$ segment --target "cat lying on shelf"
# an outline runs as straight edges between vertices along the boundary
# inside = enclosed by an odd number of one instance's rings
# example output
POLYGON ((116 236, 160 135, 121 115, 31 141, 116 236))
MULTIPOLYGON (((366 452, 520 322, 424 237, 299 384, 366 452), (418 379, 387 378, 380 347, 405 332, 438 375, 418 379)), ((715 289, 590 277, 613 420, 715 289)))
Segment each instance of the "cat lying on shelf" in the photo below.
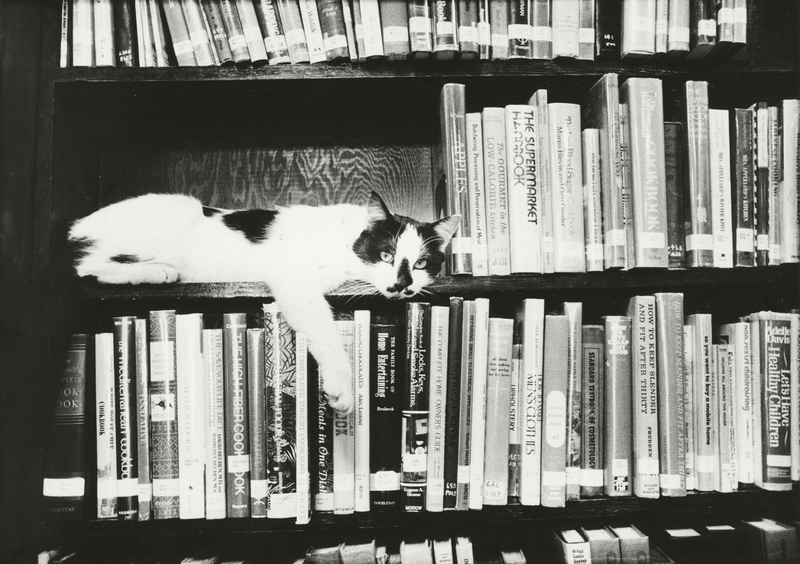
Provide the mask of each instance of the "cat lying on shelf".
POLYGON ((323 374, 323 389, 332 408, 350 412, 353 402, 351 366, 333 319, 332 313, 324 295, 348 281, 360 282, 364 292, 379 293, 390 299, 414 297, 439 274, 445 258, 444 250, 460 222, 458 214, 428 224, 390 213, 380 196, 373 191, 366 206, 343 204, 315 207, 299 205, 270 210, 229 211, 205 206, 196 199, 186 195, 150 194, 118 202, 73 223, 68 238, 78 251, 75 267, 79 276, 96 278, 100 283, 123 284, 190 282, 266 282, 291 327, 308 335, 309 348, 323 374))

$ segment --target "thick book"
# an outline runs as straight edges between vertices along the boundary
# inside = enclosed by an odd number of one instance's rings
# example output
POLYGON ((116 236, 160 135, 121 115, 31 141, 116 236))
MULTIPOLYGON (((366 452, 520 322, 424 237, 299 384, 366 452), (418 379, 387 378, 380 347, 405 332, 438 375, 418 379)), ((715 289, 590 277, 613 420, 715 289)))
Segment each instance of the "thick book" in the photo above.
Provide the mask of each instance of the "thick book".
POLYGON ((336 62, 350 58, 344 12, 344 6, 341 0, 318 0, 317 5, 324 46, 326 57, 329 62, 336 62))
POLYGON ((657 361, 658 415, 660 485, 661 495, 669 497, 686 496, 685 471, 685 430, 684 407, 685 388, 684 353, 684 297, 682 293, 655 293, 655 300, 657 361))
POLYGON ((473 276, 489 276, 488 261, 487 229, 486 196, 486 187, 484 179, 484 138, 481 112, 472 112, 465 115, 466 120, 467 162, 468 192, 470 204, 471 223, 473 227, 472 245, 473 249, 473 276))
POLYGON ((665 150, 664 159, 666 190, 668 268, 673 269, 680 269, 685 267, 684 199, 683 182, 684 178, 683 163, 683 147, 684 141, 682 124, 678 122, 664 122, 664 134, 665 150))
POLYGON ((458 39, 458 9, 456 0, 436 0, 431 3, 432 7, 433 30, 432 28, 434 58, 438 60, 447 60, 452 59, 457 56, 459 50, 458 39))
POLYGON ((138 48, 136 44, 135 11, 132 0, 121 0, 113 3, 114 31, 114 45, 116 52, 117 67, 134 67, 138 66, 138 48))
POLYGON ((430 416, 428 424, 429 444, 427 466, 427 480, 426 511, 437 512, 444 510, 445 477, 444 473, 445 455, 445 417, 447 405, 446 383, 448 370, 449 318, 450 308, 446 306, 431 306, 430 344, 428 365, 430 369, 429 380, 429 400, 430 416))
POLYGON ((577 564, 583 562, 591 562, 590 543, 577 529, 567 529, 563 530, 554 530, 553 534, 557 545, 557 550, 560 554, 559 562, 563 562, 567 564, 577 564))
POLYGON ((768 155, 768 198, 769 204, 768 230, 768 266, 780 265, 782 252, 781 229, 780 223, 781 221, 783 204, 780 200, 780 182, 781 154, 780 156, 781 134, 779 123, 779 110, 777 106, 771 104, 768 108, 768 131, 767 135, 768 155))
POLYGON ((378 0, 360 0, 359 3, 364 38, 365 52, 365 58, 370 59, 383 58, 385 54, 384 50, 382 37, 383 31, 379 4, 378 0))
POLYGON ((297 0, 276 0, 279 16, 283 29, 288 49, 290 61, 293 65, 306 63, 310 62, 309 46, 306 38, 299 4, 297 0))
POLYGON ((522 345, 514 341, 512 349, 511 375, 509 399, 509 424, 508 443, 509 447, 508 462, 508 497, 509 503, 519 503, 520 493, 522 440, 522 425, 523 421, 522 404, 522 345))
POLYGON ((431 6, 426 0, 414 0, 407 3, 407 11, 409 43, 409 48, 412 58, 417 59, 427 59, 431 57, 433 50, 433 36, 431 6))
POLYGON ((589 552, 591 562, 597 562, 603 564, 619 564, 621 558, 619 540, 605 527, 588 528, 580 527, 580 534, 589 542, 589 552))
POLYGON ((309 62, 313 64, 318 63, 325 62, 327 57, 316 0, 298 0, 305 36, 309 54, 309 62))
POLYGON ((552 173, 550 144, 550 122, 547 89, 536 90, 527 103, 534 106, 538 125, 538 132, 536 144, 538 148, 538 157, 537 161, 539 185, 540 189, 538 194, 542 219, 542 255, 544 274, 555 273, 554 228, 554 211, 552 206, 553 196, 552 173))
POLYGON ((714 237, 714 268, 734 268, 734 247, 732 223, 730 150, 729 116, 727 110, 709 109, 709 142, 711 165, 712 206, 712 230, 714 237))
POLYGON ((597 272, 603 270, 604 258, 601 194, 600 163, 599 130, 591 128, 585 128, 582 133, 582 143, 583 165, 582 171, 584 183, 584 223, 587 272, 597 272))
POLYGON ((472 416, 474 362, 475 348, 474 344, 475 332, 475 300, 464 300, 462 306, 461 355, 461 365, 459 371, 460 385, 458 407, 458 464, 456 490, 456 510, 468 510, 470 494, 470 483, 472 416))
MULTIPOLYGON (((211 38, 217 63, 221 65, 229 65, 234 63, 233 55, 225 27, 222 11, 219 2, 215 0, 201 0, 201 5, 211 38)), ((267 4, 272 5, 272 0, 264 0, 267 4)), ((257 2, 256 5, 261 4, 261 2, 257 2)))
POLYGON ((602 60, 616 59, 620 58, 621 38, 622 6, 622 0, 606 0, 602 2, 596 2, 595 9, 595 59, 602 60))
POLYGON ((544 273, 542 251, 542 214, 540 193, 541 191, 537 165, 538 156, 540 152, 537 145, 538 123, 535 107, 528 105, 506 105, 505 110, 508 191, 510 254, 511 273, 544 273))
POLYGON ((603 496, 604 476, 604 439, 605 423, 604 412, 605 362, 604 356, 605 344, 605 330, 603 325, 583 325, 582 330, 582 411, 580 489, 580 498, 603 496))
POLYGON ((245 408, 248 404, 246 337, 246 315, 242 313, 224 313, 223 318, 223 355, 225 406, 226 492, 227 518, 237 518, 250 517, 250 476, 249 411, 245 408))
POLYGON ((567 103, 549 103, 549 115, 552 200, 549 204, 552 210, 553 224, 555 272, 585 272, 586 268, 584 241, 582 162, 582 155, 580 137, 581 125, 579 105, 567 103))
POLYGON ((147 330, 148 320, 138 318, 135 320, 136 390, 137 422, 137 439, 138 481, 139 485, 138 494, 138 521, 152 521, 152 476, 150 456, 150 406, 148 337, 147 330))
POLYGON ((686 137, 684 168, 685 172, 685 209, 686 267, 713 267, 713 242, 710 156, 708 83, 703 81, 686 81, 681 98, 681 116, 686 137))
POLYGON ((631 362, 632 349, 631 334, 631 318, 624 316, 607 316, 603 318, 605 331, 605 361, 606 367, 604 393, 605 407, 604 412, 605 422, 604 445, 604 485, 605 495, 612 497, 632 495, 632 438, 630 418, 632 413, 631 362))
POLYGON ((580 11, 578 35, 579 46, 578 49, 578 59, 585 60, 594 60, 595 44, 595 4, 594 0, 580 0, 580 11))
MULTIPOLYGON (((315 513, 334 513, 334 468, 333 464, 334 432, 334 410, 328 405, 327 398, 322 387, 321 375, 318 366, 312 360, 309 364, 309 385, 312 390, 310 396, 313 402, 312 411, 311 433, 310 434, 312 467, 311 482, 312 508, 315 513)), ((373 416, 370 421, 374 425, 375 420, 373 416)), ((374 455, 375 449, 371 449, 371 455, 374 455)), ((371 373, 376 374, 373 369, 371 373)))
POLYGON ((544 342, 542 397, 543 397, 542 438, 541 504, 546 507, 564 507, 566 499, 567 420, 569 416, 567 409, 567 385, 569 374, 569 318, 565 315, 546 315, 544 326, 545 337, 544 342))
POLYGON ((184 15, 196 61, 198 66, 211 66, 215 64, 211 42, 205 26, 199 0, 181 0, 184 15))
POLYGON ((483 152, 483 159, 485 188, 487 269, 489 275, 507 275, 511 273, 510 252, 508 182, 505 126, 505 108, 487 107, 482 110, 483 152))
POLYGON ((686 58, 690 60, 699 60, 705 58, 711 54, 717 42, 716 9, 716 0, 693 0, 691 3, 690 26, 690 36, 691 46, 686 58))
POLYGON ((488 360, 485 410, 486 414, 484 470, 483 475, 483 505, 506 505, 508 500, 509 454, 509 433, 508 428, 510 413, 511 377, 514 320, 501 318, 489 318, 488 360))
POLYGON ((688 316, 686 322, 692 326, 694 335, 692 348, 694 353, 693 372, 694 405, 695 479, 695 488, 699 491, 714 491, 715 477, 718 462, 714 457, 714 448, 712 418, 713 397, 712 392, 713 384, 711 367, 712 341, 712 319, 710 314, 693 314, 688 316))
MULTIPOLYGON (((531 59, 533 55, 532 46, 533 46, 532 37, 532 16, 536 13, 531 11, 535 7, 532 2, 525 0, 508 0, 508 59, 531 59)), ((548 6, 547 17, 547 29, 549 34, 551 30, 550 23, 549 2, 547 2, 548 6)), ((549 54, 547 58, 552 58, 549 54)), ((551 47, 551 40, 549 44, 551 47)))
MULTIPOLYGON (((531 38, 530 43, 530 50, 531 54, 528 58, 548 60, 553 58, 552 4, 550 0, 533 0, 527 5, 530 12, 529 25, 531 26, 530 33, 531 38)), ((519 0, 521 3, 525 0, 519 0)))
POLYGON ((268 62, 266 47, 253 2, 250 0, 235 0, 236 7, 241 23, 251 62, 253 66, 259 66, 268 62))
POLYGON ((621 58, 646 58, 655 54, 656 29, 656 0, 623 0, 621 44, 621 58))
POLYGON ((354 508, 356 512, 370 511, 370 404, 372 393, 370 386, 370 311, 361 309, 354 312, 353 367, 354 372, 355 400, 354 414, 355 420, 355 474, 354 478, 355 492, 355 503, 354 508))
POLYGON ((404 366, 403 357, 403 337, 402 326, 395 324, 372 324, 371 329, 370 358, 370 386, 373 391, 372 400, 370 405, 371 413, 369 421, 371 436, 382 438, 374 441, 370 449, 370 491, 371 509, 378 511, 393 511, 399 508, 400 493, 401 451, 398 446, 400 440, 402 420, 401 411, 401 384, 404 366))
POLYGON ((629 262, 628 267, 647 267, 668 268, 667 238, 666 175, 663 156, 665 152, 662 83, 658 78, 630 78, 624 82, 620 89, 620 102, 627 109, 630 146, 630 163, 632 207, 633 212, 634 248, 628 250, 629 262))
POLYGON ((582 394, 583 368, 582 364, 583 356, 582 334, 583 312, 582 302, 563 302, 563 314, 568 318, 569 328, 567 343, 567 364, 568 370, 566 390, 567 409, 566 426, 566 500, 576 500, 580 498, 580 477, 582 462, 582 447, 583 411, 582 394))
MULTIPOLYGON (((269 65, 289 64, 291 61, 283 25, 279 17, 277 4, 276 0, 255 0, 254 5, 264 41, 268 59, 269 65)), ((326 22, 331 21, 326 16, 325 4, 320 2, 319 7, 323 35, 326 29, 326 22)), ((341 9, 338 14, 341 15, 341 9)))
POLYGON ((579 58, 579 30, 581 18, 581 0, 560 0, 551 4, 551 14, 553 46, 553 58, 579 58))
POLYGON ((429 416, 428 391, 430 368, 427 363, 430 344, 430 304, 417 302, 406 304, 406 321, 405 354, 406 376, 402 400, 402 426, 401 430, 402 466, 401 482, 403 510, 407 512, 424 511, 427 481, 428 422, 429 416))
POLYGON ((86 418, 87 382, 87 371, 93 364, 86 359, 89 337, 85 334, 73 334, 68 337, 62 368, 56 375, 55 382, 54 412, 44 452, 43 467, 43 491, 45 512, 48 518, 55 520, 80 519, 85 517, 87 434, 86 418))
POLYGON ((779 158, 780 190, 780 219, 781 263, 795 263, 800 262, 800 216, 798 216, 798 192, 800 180, 800 99, 787 99, 782 102, 779 110, 780 118, 779 128, 781 133, 781 145, 779 158))
POLYGON ((509 0, 490 0, 490 13, 489 17, 490 23, 491 45, 491 56, 492 60, 504 60, 508 59, 509 47, 508 27, 509 23, 509 0))
POLYGON ((203 355, 206 396, 205 423, 205 508, 206 519, 224 519, 226 515, 225 431, 224 402, 223 329, 203 329, 203 355))
POLYGON ((460 297, 450 297, 449 302, 449 312, 447 373, 445 383, 445 402, 444 469, 444 485, 443 510, 456 510, 458 493, 460 414, 462 367, 462 334, 464 314, 464 300, 460 297))
POLYGON ((353 22, 353 36, 355 39, 355 51, 356 59, 353 58, 353 50, 351 45, 351 62, 367 62, 366 52, 366 48, 364 36, 364 31, 361 13, 360 0, 349 0, 348 4, 350 4, 353 22))
POLYGON ((199 313, 176 315, 176 367, 177 371, 179 427, 178 431, 179 449, 180 498, 180 519, 200 519, 205 517, 205 433, 200 431, 205 428, 205 393, 202 340, 203 316, 199 313))
MULTIPOLYGON (((163 9, 172 44, 172 48, 179 66, 196 66, 197 62, 191 40, 188 26, 183 13, 183 9, 180 0, 162 0, 163 9)), ((140 66, 147 66, 142 63, 140 59, 140 66)))
POLYGON ((114 17, 111 0, 93 0, 93 23, 94 45, 95 54, 94 59, 95 66, 116 66, 117 62, 116 59, 114 27, 114 17))
POLYGON ((250 496, 251 518, 267 518, 267 495, 268 487, 267 464, 267 403, 264 348, 265 332, 262 328, 248 328, 246 333, 247 345, 247 372, 249 424, 250 452, 250 496))
POLYGON ((762 519, 758 521, 743 521, 748 541, 748 547, 754 555, 760 562, 780 564, 790 564, 796 562, 798 549, 797 531, 796 526, 791 526, 768 519, 762 519))
POLYGON ((150 366, 150 392, 152 480, 153 484, 153 519, 170 519, 179 517, 179 459, 176 359, 176 312, 172 310, 154 310, 149 313, 150 366))
POLYGON ((609 527, 610 531, 619 539, 620 547, 620 561, 625 564, 629 563, 648 562, 650 553, 649 538, 634 526, 624 526, 620 527, 609 527))
POLYGON ((690 8, 691 0, 669 0, 668 19, 667 55, 671 57, 685 57, 688 53, 690 49, 690 25, 691 15, 690 8))
POLYGON ((457 2, 458 8, 458 14, 457 18, 458 28, 458 32, 459 58, 463 60, 477 59, 479 55, 478 14, 479 4, 479 0, 460 0, 457 2))
POLYGON ((95 337, 95 425, 96 453, 96 517, 100 519, 116 519, 118 515, 117 502, 117 447, 114 390, 115 386, 114 347, 114 333, 97 333, 95 337))
POLYGON ((522 505, 540 505, 542 488, 542 452, 544 441, 542 433, 543 416, 542 405, 542 392, 544 363, 545 329, 545 304, 543 299, 528 298, 522 301, 516 311, 516 329, 517 339, 521 346, 521 361, 522 373, 520 377, 520 408, 522 412, 520 468, 520 485, 519 498, 522 505))
POLYGON ((626 260, 627 246, 623 212, 622 175, 622 167, 620 150, 619 95, 618 75, 614 73, 607 73, 590 88, 584 108, 584 125, 588 128, 593 128, 599 131, 601 172, 601 192, 604 242, 604 269, 624 268, 626 260))
MULTIPOLYGON (((355 418, 353 413, 346 413, 336 410, 333 413, 334 436, 333 441, 333 471, 334 513, 341 515, 354 513, 355 509, 355 418)), ((354 343, 354 323, 352 319, 337 319, 335 322, 346 351, 352 363, 354 343)))
MULTIPOLYGON (((359 49, 359 41, 356 35, 355 19, 354 12, 352 8, 353 2, 350 0, 342 0, 342 14, 344 22, 349 62, 358 62, 359 58, 358 47, 359 49)), ((363 31, 359 27, 360 33, 363 31)))
POLYGON ((118 517, 122 520, 138 520, 138 463, 137 454, 138 448, 135 374, 136 376, 135 317, 121 316, 113 318, 114 352, 114 372, 115 378, 114 389, 117 456, 117 481, 118 517))

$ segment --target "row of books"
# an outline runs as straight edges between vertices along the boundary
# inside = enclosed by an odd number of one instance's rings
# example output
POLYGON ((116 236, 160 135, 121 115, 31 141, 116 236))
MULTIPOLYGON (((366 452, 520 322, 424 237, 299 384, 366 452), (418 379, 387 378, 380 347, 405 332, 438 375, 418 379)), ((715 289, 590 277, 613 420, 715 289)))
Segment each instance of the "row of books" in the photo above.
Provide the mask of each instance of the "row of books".
POLYGON ((673 109, 681 122, 666 121, 661 79, 632 77, 620 84, 617 75, 609 72, 590 89, 584 105, 548 101, 548 91, 537 90, 527 103, 485 108, 478 112, 466 112, 466 90, 463 84, 445 84, 440 94, 441 170, 435 173, 448 208, 441 213, 463 215, 451 246, 448 264, 450 274, 501 275, 520 273, 588 272, 610 269, 766 266, 800 262, 800 220, 798 214, 798 182, 800 178, 800 100, 784 100, 777 104, 758 103, 746 109, 709 109, 708 82, 690 80, 683 85, 680 108, 673 109))
POLYGON ((80 516, 87 473, 75 425, 85 412, 85 374, 94 374, 97 517, 126 519, 270 517, 309 522, 312 510, 337 514, 389 510, 420 511, 465 510, 512 503, 563 507, 566 501, 599 496, 684 496, 688 490, 729 492, 745 486, 787 491, 800 476, 800 419, 792 416, 798 393, 798 315, 762 312, 714 329, 710 314, 683 315, 683 294, 663 293, 631 298, 627 316, 604 316, 601 326, 583 324, 582 303, 564 302, 561 315, 546 315, 542 299, 524 299, 512 318, 490 317, 490 300, 451 298, 449 306, 407 303, 405 320, 379 324, 366 309, 336 322, 354 367, 355 412, 348 414, 331 411, 319 389, 319 374, 308 356, 305 335, 293 332, 273 303, 265 305, 256 326, 248 328, 245 314, 225 314, 222 329, 204 327, 203 315, 154 310, 148 320, 126 316, 114 318, 114 332, 94 335, 94 369, 86 369, 87 336, 76 337, 63 375, 55 434, 43 491, 57 514, 80 516))
POLYGON ((717 58, 730 55, 746 43, 747 11, 746 0, 514 0, 62 0, 61 66, 201 66, 235 64, 271 65, 385 59, 550 59, 562 57, 578 59, 651 57, 659 54, 692 59, 717 58))

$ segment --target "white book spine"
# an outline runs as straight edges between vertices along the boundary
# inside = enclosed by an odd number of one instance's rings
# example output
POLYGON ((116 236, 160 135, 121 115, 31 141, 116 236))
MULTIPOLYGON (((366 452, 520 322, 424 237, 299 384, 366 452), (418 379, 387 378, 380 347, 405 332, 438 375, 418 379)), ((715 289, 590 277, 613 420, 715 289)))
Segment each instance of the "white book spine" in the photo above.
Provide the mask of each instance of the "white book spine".
POLYGON ((93 0, 73 0, 72 41, 72 64, 76 67, 91 67, 94 63, 94 47, 93 0))
POLYGON ((730 454, 730 479, 732 491, 738 490, 738 440, 737 436, 738 432, 738 421, 737 423, 738 412, 736 406, 735 390, 737 374, 737 368, 735 364, 735 351, 733 345, 728 345, 728 376, 726 380, 728 400, 727 402, 728 432, 728 447, 730 454))
POLYGON ((632 364, 633 411, 632 431, 634 471, 634 492, 636 496, 644 498, 658 498, 660 494, 659 478, 660 474, 659 455, 656 338, 655 309, 655 298, 651 296, 636 296, 630 300, 628 314, 631 319, 631 339, 633 343, 631 354, 632 364))
POLYGON ((434 564, 453 564, 453 559, 454 559, 452 547, 452 540, 448 538, 445 540, 436 540, 432 541, 433 557, 434 564))
POLYGON ((684 328, 684 382, 685 386, 684 401, 685 443, 685 465, 686 487, 687 491, 696 489, 695 447, 694 424, 694 326, 685 323, 684 328))
POLYGON ((353 326, 354 330, 353 348, 354 358, 353 367, 355 375, 355 452, 355 512, 366 512, 370 510, 370 489, 369 485, 370 469, 370 401, 369 378, 370 350, 370 312, 366 310, 355 310, 353 326))
POLYGON ((139 67, 147 67, 152 66, 150 58, 151 51, 148 46, 151 44, 147 41, 149 26, 149 20, 147 16, 148 12, 146 0, 135 0, 134 5, 134 10, 136 26, 137 48, 138 63, 139 67))
POLYGON ((455 552, 456 564, 474 564, 475 562, 473 552, 473 548, 471 540, 467 537, 457 537, 455 545, 455 552))
POLYGON ((71 52, 71 48, 69 40, 70 19, 69 17, 72 0, 62 0, 61 17, 61 30, 59 53, 59 68, 66 68, 70 66, 71 52))
POLYGON ((551 164, 549 119, 548 98, 547 91, 542 89, 535 92, 528 103, 535 107, 539 127, 538 131, 537 144, 539 151, 539 158, 537 163, 539 174, 540 197, 542 213, 542 252, 544 273, 554 273, 555 266, 552 203, 551 164))
POLYGON ((512 360, 513 346, 513 319, 490 318, 489 327, 486 414, 483 501, 487 505, 506 505, 508 501, 509 487, 509 432, 512 360))
POLYGON ((520 504, 535 506, 541 504, 542 409, 543 360, 544 344, 544 299, 525 299, 523 303, 522 353, 523 357, 520 390, 520 404, 523 414, 522 438, 520 468, 520 504))
POLYGON ((503 108, 484 108, 482 114, 484 169, 486 209, 486 235, 489 275, 507 275, 511 274, 510 258, 508 185, 505 128, 505 112, 503 108))
POLYGON ((428 431, 428 441, 426 510, 430 512, 439 512, 444 510, 444 454, 446 395, 445 388, 448 361, 449 307, 443 306, 431 306, 431 344, 429 354, 430 379, 429 384, 429 407, 430 413, 428 431))
MULTIPOLYGON (((334 422, 333 454, 334 464, 334 514, 354 514, 355 506, 355 421, 353 413, 348 414, 335 410, 333 414, 334 422)), ((336 320, 336 324, 346 350, 352 361, 354 342, 354 322, 350 320, 336 320)))
POLYGON ((693 324, 694 336, 694 424, 696 489, 700 491, 713 491, 714 487, 716 470, 718 463, 714 455, 713 427, 711 414, 713 407, 713 381, 711 368, 712 360, 711 327, 712 322, 710 314, 696 314, 689 316, 689 322, 693 324))
POLYGON ((489 319, 489 300, 485 298, 476 298, 475 303, 475 321, 473 391, 470 446, 471 457, 470 470, 469 509, 481 509, 483 504, 483 489, 485 442, 486 410, 486 395, 488 356, 489 319))
POLYGON ((478 112, 466 114, 467 148, 467 172, 471 220, 473 228, 473 276, 489 276, 488 258, 485 185, 484 180, 484 165, 482 115, 478 112))
POLYGON ((769 158, 769 266, 781 265, 783 242, 781 238, 782 233, 781 226, 781 214, 778 210, 782 209, 784 204, 781 200, 781 178, 780 163, 781 137, 779 129, 779 110, 777 106, 769 106, 768 113, 769 132, 768 136, 769 158))
POLYGON ((552 3, 551 8, 552 12, 552 35, 553 57, 562 57, 577 58, 579 54, 579 33, 580 11, 580 0, 560 0, 552 3))
MULTIPOLYGON (((243 32, 248 49, 249 55, 252 62, 263 61, 267 60, 266 44, 259 25, 254 6, 252 1, 246 0, 236 0, 236 6, 242 26, 243 32)), ((306 24, 305 16, 306 6, 304 0, 300 0, 300 5, 304 25, 308 29, 313 23, 306 24)), ((309 51, 311 43, 308 32, 306 32, 307 39, 309 44, 309 51)), ((318 11, 314 2, 313 9, 315 15, 318 11)), ((319 20, 317 15, 317 30, 320 31, 319 20)), ((214 48, 211 53, 214 54, 214 48)))
POLYGON ((115 384, 114 371, 114 339, 112 333, 95 334, 95 404, 96 424, 95 428, 97 451, 96 457, 97 481, 97 517, 101 519, 117 517, 117 455, 114 389, 115 384))
POLYGON ((603 271, 604 252, 602 226, 600 163, 599 129, 586 129, 582 132, 583 172, 583 180, 584 222, 587 272, 603 271))
POLYGON ((782 126, 783 134, 782 142, 783 146, 782 164, 783 168, 781 219, 782 263, 795 263, 800 262, 800 215, 798 215, 798 183, 800 179, 800 99, 783 100, 783 122, 782 126))
POLYGON ((656 0, 623 0, 622 32, 621 53, 623 58, 630 56, 644 57, 655 54, 656 28, 656 0))
MULTIPOLYGON (((319 15, 316 2, 313 0, 299 0, 300 9, 309 53, 310 63, 326 62, 326 55, 323 37, 319 15)), ((361 5, 363 14, 365 2, 362 0, 361 5)))
POLYGON ((735 413, 732 418, 735 432, 736 472, 736 482, 750 485, 754 483, 754 449, 753 408, 754 394, 750 361, 750 324, 745 322, 738 322, 721 326, 719 331, 722 342, 729 344, 733 356, 731 371, 733 377, 732 402, 735 413))
POLYGON ((116 62, 114 36, 114 24, 111 0, 94 0, 94 20, 93 24, 94 34, 95 66, 116 66, 116 62))
POLYGON ((202 11, 200 7, 199 0, 183 0, 181 2, 196 60, 198 66, 214 66, 211 41, 203 23, 202 11))
POLYGON ((301 332, 295 332, 296 361, 296 456, 297 496, 296 524, 301 525, 309 523, 311 516, 311 483, 309 459, 310 445, 309 412, 308 340, 305 334, 301 332))
POLYGON ((732 458, 731 445, 731 435, 732 427, 730 417, 731 413, 730 390, 730 372, 729 355, 730 351, 728 345, 715 345, 715 378, 716 398, 718 438, 719 465, 718 491, 725 493, 731 492, 737 488, 735 481, 735 463, 732 458))
POLYGON ((791 331, 790 390, 791 427, 790 431, 791 475, 792 481, 800 481, 800 358, 800 325, 800 313, 791 313, 791 331))
POLYGON ((379 5, 378 0, 360 0, 360 6, 362 26, 364 38, 365 55, 367 58, 374 57, 381 57, 384 55, 379 5))
POLYGON ((714 266, 718 268, 733 268, 733 242, 731 188, 729 113, 728 110, 709 109, 711 168, 712 196, 714 203, 712 207, 712 229, 714 236, 714 266))
POLYGON ((224 519, 226 515, 225 437, 224 418, 224 391, 222 335, 222 329, 203 329, 203 357, 205 370, 206 398, 205 422, 206 436, 205 469, 206 519, 224 519))

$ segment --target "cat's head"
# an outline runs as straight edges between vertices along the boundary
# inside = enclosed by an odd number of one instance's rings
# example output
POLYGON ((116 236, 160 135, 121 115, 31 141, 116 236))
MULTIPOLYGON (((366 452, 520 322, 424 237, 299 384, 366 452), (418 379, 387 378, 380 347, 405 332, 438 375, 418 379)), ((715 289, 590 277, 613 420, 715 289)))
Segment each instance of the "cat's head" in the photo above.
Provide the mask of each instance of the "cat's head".
POLYGON ((410 298, 435 279, 440 272, 446 257, 445 250, 460 221, 460 215, 450 216, 432 223, 420 222, 410 218, 390 213, 386 205, 377 193, 372 192, 368 205, 368 225, 353 244, 353 250, 364 264, 364 280, 375 286, 380 293, 389 298, 410 298))

